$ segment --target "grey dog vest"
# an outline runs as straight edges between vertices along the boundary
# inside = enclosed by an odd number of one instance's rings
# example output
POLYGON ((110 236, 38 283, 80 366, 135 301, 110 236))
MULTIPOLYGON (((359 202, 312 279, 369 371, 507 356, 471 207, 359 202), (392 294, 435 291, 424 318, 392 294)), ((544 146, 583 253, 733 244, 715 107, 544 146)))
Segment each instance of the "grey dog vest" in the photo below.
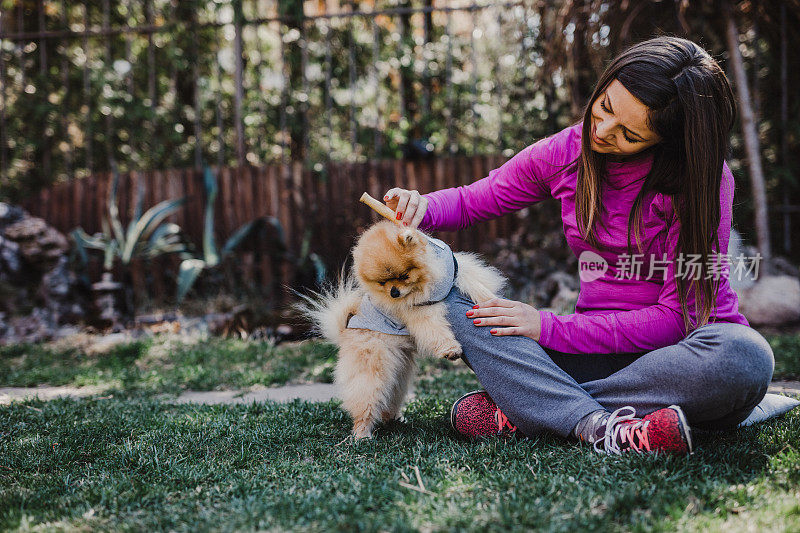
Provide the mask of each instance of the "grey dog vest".
MULTIPOLYGON (((347 328, 366 329, 394 335, 410 335, 409 331, 401 321, 391 313, 377 307, 366 293, 362 299, 357 313, 351 317, 347 324, 347 328)), ((449 246, 441 240, 426 236, 428 241, 432 246, 435 261, 439 262, 444 266, 445 275, 435 283, 428 301, 417 305, 429 305, 443 300, 453 287, 458 269, 457 262, 453 253, 449 246)))

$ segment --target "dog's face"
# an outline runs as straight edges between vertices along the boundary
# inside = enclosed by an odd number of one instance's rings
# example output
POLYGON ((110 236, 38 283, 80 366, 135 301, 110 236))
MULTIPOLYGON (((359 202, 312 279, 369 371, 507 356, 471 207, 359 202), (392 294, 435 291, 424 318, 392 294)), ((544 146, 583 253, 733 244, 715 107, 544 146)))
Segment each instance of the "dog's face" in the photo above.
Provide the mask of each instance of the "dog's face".
POLYGON ((416 229, 402 228, 388 221, 383 221, 374 225, 362 234, 353 250, 354 270, 362 286, 369 292, 372 297, 389 305, 411 305, 424 301, 427 294, 426 289, 431 281, 431 275, 425 262, 427 242, 423 234, 416 229))

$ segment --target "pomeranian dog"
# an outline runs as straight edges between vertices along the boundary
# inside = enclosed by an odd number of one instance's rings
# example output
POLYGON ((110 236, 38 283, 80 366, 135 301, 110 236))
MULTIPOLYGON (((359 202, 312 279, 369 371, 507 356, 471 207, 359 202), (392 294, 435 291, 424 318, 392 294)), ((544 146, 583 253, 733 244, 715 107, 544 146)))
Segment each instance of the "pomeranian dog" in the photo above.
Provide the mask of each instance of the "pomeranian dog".
POLYGON ((352 251, 353 265, 349 275, 343 270, 337 285, 310 296, 301 295, 305 301, 297 307, 308 317, 322 337, 338 346, 339 352, 335 373, 335 384, 344 408, 352 416, 354 438, 370 438, 376 424, 399 418, 408 390, 416 372, 416 354, 424 354, 455 360, 463 353, 450 327, 443 299, 454 285, 472 300, 478 302, 493 298, 502 288, 506 281, 497 269, 486 264, 475 254, 460 252, 453 253, 446 244, 415 229, 400 226, 388 221, 381 221, 370 227, 361 235, 352 251))

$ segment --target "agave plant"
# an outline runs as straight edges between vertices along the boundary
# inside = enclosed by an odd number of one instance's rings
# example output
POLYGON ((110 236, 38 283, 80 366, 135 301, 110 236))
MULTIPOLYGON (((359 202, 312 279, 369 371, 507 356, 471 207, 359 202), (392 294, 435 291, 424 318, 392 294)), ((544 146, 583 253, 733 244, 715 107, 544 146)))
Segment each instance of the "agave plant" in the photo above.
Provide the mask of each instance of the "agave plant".
POLYGON ((271 227, 272 238, 267 245, 270 253, 275 258, 293 263, 295 274, 310 272, 316 283, 320 285, 326 274, 324 263, 316 253, 310 251, 310 231, 304 235, 299 255, 295 256, 289 252, 282 225, 278 219, 272 216, 260 217, 244 224, 230 236, 219 250, 214 237, 215 211, 214 206, 218 193, 217 179, 209 167, 204 169, 204 180, 207 202, 205 209, 203 241, 203 253, 201 257, 195 257, 186 252, 181 253, 185 258, 181 263, 178 276, 177 297, 179 304, 190 290, 199 276, 204 270, 218 267, 251 233, 271 227))
POLYGON ((128 265, 135 256, 148 259, 169 253, 177 253, 185 251, 186 247, 181 237, 181 229, 177 224, 164 222, 165 218, 171 215, 185 203, 185 198, 166 200, 161 202, 142 213, 144 198, 144 187, 140 186, 138 192, 133 216, 126 229, 120 220, 117 200, 119 181, 119 175, 116 165, 112 163, 112 182, 107 201, 108 214, 102 220, 102 232, 90 236, 81 228, 77 228, 71 233, 76 243, 78 252, 85 263, 87 259, 86 249, 95 249, 104 253, 104 270, 110 271, 116 258, 124 265, 128 265))
MULTIPOLYGON (((182 301, 194 284, 198 277, 204 270, 216 267, 250 234, 253 229, 262 219, 256 219, 246 223, 236 230, 226 241, 222 248, 218 248, 214 236, 215 219, 214 208, 218 193, 218 187, 216 177, 209 167, 204 168, 204 183, 207 201, 205 208, 203 240, 203 252, 201 257, 194 257, 187 251, 182 253, 183 260, 180 264, 177 283, 177 296, 178 304, 182 301)), ((272 217, 264 217, 275 226, 281 235, 282 229, 279 222, 272 217)))

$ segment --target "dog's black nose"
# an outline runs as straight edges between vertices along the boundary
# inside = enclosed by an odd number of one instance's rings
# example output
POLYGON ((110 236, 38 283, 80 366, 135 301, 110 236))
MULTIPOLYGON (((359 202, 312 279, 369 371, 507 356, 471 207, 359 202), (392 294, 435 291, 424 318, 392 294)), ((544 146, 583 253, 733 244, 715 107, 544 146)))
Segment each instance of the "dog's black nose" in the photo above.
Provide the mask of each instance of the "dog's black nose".
POLYGON ((397 288, 393 286, 391 289, 390 293, 393 298, 397 298, 400 296, 400 292, 397 288))

